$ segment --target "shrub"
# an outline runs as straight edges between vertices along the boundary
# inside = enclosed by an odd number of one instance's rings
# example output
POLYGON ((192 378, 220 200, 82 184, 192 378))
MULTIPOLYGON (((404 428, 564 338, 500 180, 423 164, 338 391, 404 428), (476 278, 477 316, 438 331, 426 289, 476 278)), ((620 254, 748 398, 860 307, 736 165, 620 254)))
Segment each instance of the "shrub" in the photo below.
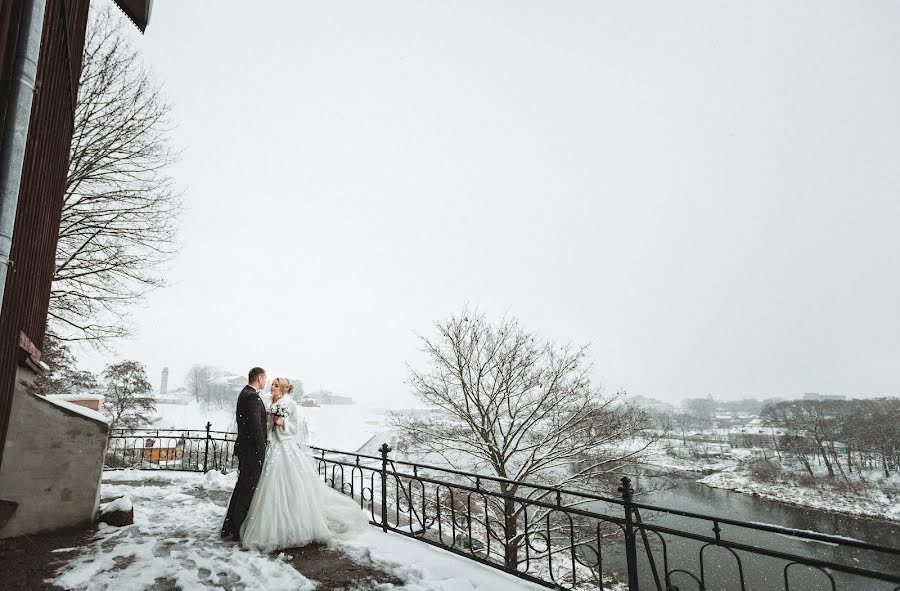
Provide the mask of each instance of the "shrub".
POLYGON ((796 480, 798 485, 808 487, 812 487, 816 486, 817 482, 816 477, 808 474, 803 474, 798 476, 796 480))
POLYGON ((762 460, 755 460, 749 463, 749 471, 755 481, 762 482, 772 482, 780 477, 782 470, 780 465, 772 461, 762 460))

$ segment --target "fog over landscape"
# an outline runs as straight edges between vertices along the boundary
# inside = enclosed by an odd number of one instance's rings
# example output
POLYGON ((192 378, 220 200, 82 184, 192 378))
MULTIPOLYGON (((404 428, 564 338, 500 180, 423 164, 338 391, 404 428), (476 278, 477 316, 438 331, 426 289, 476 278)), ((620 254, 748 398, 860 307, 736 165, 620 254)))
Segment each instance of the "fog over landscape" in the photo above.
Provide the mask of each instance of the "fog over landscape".
POLYGON ((619 3, 579 0, 179 2, 140 0, 13 0, 0 11, 0 589, 163 591, 177 589, 447 591, 713 589, 900 591, 900 231, 900 6, 897 2, 648 0, 619 3))
MULTIPOLYGON (((366 2, 260 4, 250 13, 239 2, 220 2, 214 12, 194 3, 154 3, 153 23, 139 45, 174 104, 175 142, 184 152, 172 175, 184 194, 180 253, 167 274, 172 285, 152 293, 134 314, 135 338, 116 345, 119 356, 143 360, 155 384, 163 366, 171 368, 170 384, 180 384, 192 363, 219 365, 244 373, 253 364, 304 380, 307 391, 323 387, 372 405, 409 405, 405 363, 418 363, 416 333, 430 334, 433 323, 470 304, 495 319, 508 314, 545 338, 591 344, 596 378, 606 388, 668 400, 711 394, 719 398, 799 396, 806 391, 869 397, 900 392, 899 234, 900 80, 895 73, 900 47, 900 5, 886 2, 863 14, 851 3, 610 3, 468 2, 447 4, 408 2, 375 5, 366 2)), ((84 356, 89 368, 100 369, 112 356, 103 352, 84 356)))

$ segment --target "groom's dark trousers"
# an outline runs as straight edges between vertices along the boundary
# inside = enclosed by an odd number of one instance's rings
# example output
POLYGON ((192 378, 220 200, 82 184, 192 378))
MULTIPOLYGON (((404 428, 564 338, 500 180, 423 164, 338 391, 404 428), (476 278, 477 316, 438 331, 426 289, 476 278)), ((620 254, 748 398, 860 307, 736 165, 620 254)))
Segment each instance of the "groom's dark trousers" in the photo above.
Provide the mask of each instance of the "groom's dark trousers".
POLYGON ((236 408, 237 436, 234 448, 234 453, 238 460, 239 468, 239 476, 229 504, 228 510, 221 532, 222 536, 239 536, 242 523, 246 517, 261 474, 266 452, 267 430, 267 420, 265 406, 253 387, 247 385, 239 395, 236 408))

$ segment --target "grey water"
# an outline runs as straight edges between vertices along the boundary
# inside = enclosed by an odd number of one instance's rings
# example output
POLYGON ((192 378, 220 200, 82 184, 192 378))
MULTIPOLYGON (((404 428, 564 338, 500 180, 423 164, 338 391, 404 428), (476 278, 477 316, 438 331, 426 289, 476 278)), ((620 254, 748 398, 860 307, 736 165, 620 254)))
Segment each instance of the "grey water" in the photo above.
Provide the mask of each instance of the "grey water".
MULTIPOLYGON (((795 506, 731 491, 712 488, 696 482, 699 475, 683 474, 674 478, 670 487, 640 495, 636 502, 748 522, 762 523, 841 536, 883 546, 900 548, 900 523, 871 519, 795 506)), ((839 572, 831 572, 834 588, 827 573, 801 565, 789 566, 787 583, 784 570, 788 561, 737 551, 739 559, 721 547, 710 547, 703 551, 703 577, 706 590, 743 590, 750 591, 850 589, 854 591, 890 591, 900 588, 897 583, 882 583, 839 572)), ((896 575, 900 574, 900 557, 810 540, 801 542, 796 538, 721 524, 721 538, 733 542, 761 546, 767 549, 896 575)), ((687 571, 697 579, 701 578, 701 542, 664 534, 667 544, 668 571, 687 571)), ((711 522, 641 509, 642 520, 656 525, 676 528, 707 536, 714 536, 711 522)), ((644 546, 638 537, 640 591, 657 589, 656 582, 644 546)), ((656 534, 648 533, 661 584, 665 590, 663 551, 656 534)), ((681 591, 700 589, 699 583, 686 572, 672 572, 671 581, 681 591)), ((621 543, 603 549, 607 565, 619 565, 618 570, 624 574, 621 543)), ((655 473, 640 469, 632 482, 636 491, 653 488, 655 473)), ((611 505, 597 503, 591 509, 600 512, 615 511, 611 505)))

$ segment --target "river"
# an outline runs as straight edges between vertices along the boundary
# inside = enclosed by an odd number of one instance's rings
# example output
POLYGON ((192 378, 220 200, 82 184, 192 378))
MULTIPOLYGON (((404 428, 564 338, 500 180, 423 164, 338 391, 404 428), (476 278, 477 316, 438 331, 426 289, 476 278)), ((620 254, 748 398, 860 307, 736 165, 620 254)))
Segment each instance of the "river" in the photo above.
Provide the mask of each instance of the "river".
MULTIPOLYGON (((674 478, 672 487, 640 495, 636 500, 641 503, 746 521, 837 535, 889 547, 900 548, 900 523, 827 512, 785 504, 723 489, 715 489, 696 482, 699 475, 686 474, 674 478)), ((722 538, 730 541, 764 546, 771 549, 893 574, 900 574, 900 558, 816 541, 803 541, 776 534, 722 525, 722 538)), ((772 591, 785 588, 784 571, 785 561, 750 555, 740 552, 747 591, 772 591)), ((735 558, 722 548, 708 548, 704 556, 707 589, 741 590, 735 558)), ((680 568, 700 576, 699 542, 667 536, 669 569, 680 568)), ((699 534, 712 535, 709 523, 686 517, 643 511, 641 517, 655 524, 688 530, 699 534)), ((796 566, 790 569, 789 589, 811 590, 832 589, 826 575, 806 567, 796 566)), ((834 573, 838 589, 861 591, 894 590, 897 584, 865 582, 854 576, 834 573)), ((656 586, 645 553, 640 558, 641 590, 654 590, 656 586)), ((698 589, 698 585, 686 574, 675 574, 671 580, 682 591, 698 589)), ((634 488, 638 491, 650 485, 652 474, 642 470, 634 479, 634 488)), ((615 563, 621 560, 620 551, 612 546, 605 558, 615 563)), ((661 572, 662 555, 657 544, 654 555, 661 572)), ((592 508, 604 513, 611 508, 601 503, 592 508)))

